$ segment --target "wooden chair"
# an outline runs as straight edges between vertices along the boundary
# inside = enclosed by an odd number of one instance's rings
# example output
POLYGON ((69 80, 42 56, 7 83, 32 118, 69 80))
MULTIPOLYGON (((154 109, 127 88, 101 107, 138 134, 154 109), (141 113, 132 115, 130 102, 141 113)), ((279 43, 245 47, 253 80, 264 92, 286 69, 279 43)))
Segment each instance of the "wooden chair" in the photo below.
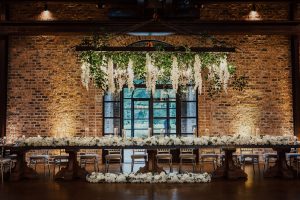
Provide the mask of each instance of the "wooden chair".
POLYGON ((29 165, 31 168, 33 164, 35 171, 37 167, 37 165, 42 164, 44 168, 44 174, 46 177, 46 166, 48 169, 49 175, 50 173, 50 167, 49 158, 49 154, 48 150, 33 150, 35 151, 31 151, 31 155, 29 157, 29 165))
POLYGON ((107 173, 109 169, 109 164, 110 166, 111 162, 118 162, 120 165, 120 169, 121 173, 123 171, 122 168, 122 153, 121 149, 107 149, 108 153, 105 157, 105 172, 107 173))
POLYGON ((259 174, 260 173, 259 156, 259 154, 255 152, 254 151, 253 149, 249 148, 241 148, 240 151, 240 162, 242 165, 244 171, 245 169, 246 161, 247 161, 251 162, 253 169, 254 175, 255 173, 255 163, 258 167, 259 174))
POLYGON ((147 150, 143 149, 133 149, 133 154, 131 156, 131 172, 133 172, 134 164, 145 163, 146 163, 146 162, 148 158, 147 150))
POLYGON ((180 148, 180 152, 179 159, 180 157, 179 173, 183 172, 182 171, 182 167, 183 161, 190 161, 192 163, 193 167, 193 172, 195 172, 196 160, 196 155, 194 153, 194 149, 188 148, 180 148))
POLYGON ((9 170, 9 173, 11 173, 12 165, 13 163, 11 159, 9 158, 5 158, 4 155, 4 146, 5 142, 4 139, 1 139, 0 142, 1 150, 0 161, 0 165, 1 179, 1 183, 5 182, 4 181, 4 173, 6 168, 10 169, 9 170))
POLYGON ((207 150, 201 150, 200 152, 200 156, 201 172, 203 169, 204 163, 211 163, 213 165, 213 169, 215 170, 217 166, 219 156, 221 155, 216 153, 215 149, 209 149, 207 150))
POLYGON ((62 166, 67 166, 69 160, 69 156, 65 151, 64 149, 60 149, 59 152, 59 154, 53 155, 50 156, 49 160, 49 164, 53 164, 53 175, 55 175, 56 168, 57 166, 59 171, 60 170, 62 166))
POLYGON ((170 170, 171 173, 172 171, 172 154, 170 153, 170 149, 157 149, 157 153, 156 158, 157 163, 160 163, 158 162, 163 160, 168 161, 170 170))
POLYGON ((79 165, 82 167, 86 167, 87 164, 93 164, 94 168, 94 171, 97 172, 99 171, 99 165, 98 167, 99 161, 99 154, 98 156, 97 150, 86 150, 85 152, 81 152, 78 157, 79 159, 79 165))
POLYGON ((264 171, 269 168, 270 163, 275 163, 277 159, 277 154, 274 150, 266 148, 265 147, 263 155, 264 161, 264 169, 263 169, 264 171))

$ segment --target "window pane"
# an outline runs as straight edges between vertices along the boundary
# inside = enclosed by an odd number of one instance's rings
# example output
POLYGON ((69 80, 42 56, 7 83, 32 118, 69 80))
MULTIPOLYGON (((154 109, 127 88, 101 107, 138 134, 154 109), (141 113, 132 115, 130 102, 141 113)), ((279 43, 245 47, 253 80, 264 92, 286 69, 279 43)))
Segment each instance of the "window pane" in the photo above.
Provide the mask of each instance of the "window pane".
POLYGON ((104 97, 104 100, 107 101, 120 101, 120 97, 119 93, 112 93, 114 94, 110 93, 106 93, 104 97))
POLYGON ((105 119, 104 132, 104 134, 113 134, 114 132, 114 128, 118 128, 118 129, 120 133, 120 120, 118 119, 105 119))
POLYGON ((172 129, 175 129, 176 131, 176 119, 170 119, 170 123, 169 121, 170 125, 171 130, 172 129))
POLYGON ((123 123, 124 129, 131 129, 131 120, 124 120, 123 123))
POLYGON ((176 109, 169 109, 169 117, 176 117, 176 109))
POLYGON ((148 130, 149 126, 149 120, 134 120, 134 129, 143 129, 148 130))
POLYGON ((132 97, 132 93, 133 91, 127 88, 124 88, 123 91, 123 97, 126 98, 131 98, 132 97))
POLYGON ((149 110, 141 109, 135 109, 134 112, 134 119, 149 119, 149 110))
POLYGON ((150 98, 150 94, 148 92, 145 88, 138 88, 134 90, 134 93, 133 98, 150 98))
POLYGON ((104 116, 107 117, 119 117, 120 115, 120 107, 119 102, 105 102, 104 106, 106 107, 104 107, 105 111, 104 116))
POLYGON ((196 118, 188 118, 186 119, 181 119, 181 133, 193 133, 193 129, 196 128, 196 118))
POLYGON ((124 119, 131 119, 131 109, 124 109, 124 119))
POLYGON ((193 90, 193 86, 189 86, 187 90, 183 91, 181 97, 182 101, 196 101, 196 91, 193 90))
POLYGON ((184 117, 196 117, 196 102, 182 102, 181 105, 181 116, 184 117))
POLYGON ((167 108, 167 103, 165 102, 160 102, 158 103, 154 103, 153 106, 155 108, 167 108))
POLYGON ((148 137, 148 129, 144 130, 135 130, 134 132, 134 136, 137 137, 141 138, 146 137, 148 137))
POLYGON ((153 126, 155 131, 156 129, 156 132, 160 132, 161 129, 166 129, 167 127, 167 120, 165 119, 154 119, 153 122, 153 126))
POLYGON ((124 108, 131 108, 131 99, 124 99, 123 102, 124 104, 124 108))
POLYGON ((176 103, 175 102, 171 102, 170 104, 169 102, 169 107, 172 108, 176 108, 176 103))
POLYGON ((165 109, 156 109, 153 111, 154 117, 167 117, 167 110, 165 109))

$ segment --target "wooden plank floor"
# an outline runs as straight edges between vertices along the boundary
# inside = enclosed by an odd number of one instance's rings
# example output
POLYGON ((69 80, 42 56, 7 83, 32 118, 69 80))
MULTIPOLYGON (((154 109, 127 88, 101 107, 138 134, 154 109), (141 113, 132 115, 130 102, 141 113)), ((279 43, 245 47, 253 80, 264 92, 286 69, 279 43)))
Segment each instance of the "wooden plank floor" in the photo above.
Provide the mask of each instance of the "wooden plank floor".
MULTIPOLYGON (((300 179, 296 180, 265 179, 257 173, 254 175, 250 166, 246 166, 246 171, 249 176, 247 181, 233 181, 219 180, 204 184, 91 184, 83 181, 63 182, 54 182, 49 176, 44 177, 41 169, 38 170, 42 177, 38 180, 25 180, 18 182, 6 182, 0 186, 0 200, 33 200, 37 199, 42 200, 74 200, 78 199, 85 200, 101 200, 99 199, 112 200, 135 199, 140 200, 153 199, 158 200, 175 199, 189 200, 194 199, 217 200, 293 200, 300 200, 300 179)), ((131 166, 124 165, 125 171, 131 166)), ((210 167, 206 165, 206 170, 211 171, 210 167)), ((117 169, 116 167, 113 171, 117 169)))

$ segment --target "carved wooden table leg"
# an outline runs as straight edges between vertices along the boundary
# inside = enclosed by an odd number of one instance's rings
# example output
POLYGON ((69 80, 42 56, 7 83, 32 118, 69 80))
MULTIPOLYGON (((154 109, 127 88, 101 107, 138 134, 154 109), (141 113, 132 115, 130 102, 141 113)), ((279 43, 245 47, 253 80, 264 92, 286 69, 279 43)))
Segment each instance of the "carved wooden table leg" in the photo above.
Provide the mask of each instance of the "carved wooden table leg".
POLYGON ((68 180, 81 179, 85 179, 88 173, 85 169, 80 167, 77 160, 77 154, 78 150, 74 150, 66 150, 66 154, 67 152, 69 155, 68 162, 67 166, 62 168, 55 176, 55 180, 68 180))
POLYGON ((296 172, 292 167, 288 166, 286 159, 286 153, 288 153, 290 152, 290 148, 275 148, 273 149, 277 151, 277 159, 274 166, 273 166, 266 170, 265 174, 264 172, 264 177, 268 178, 275 177, 286 178, 291 179, 296 177, 296 172))
POLYGON ((234 148, 226 148, 224 149, 223 149, 225 153, 225 160, 224 164, 216 169, 213 173, 213 178, 218 178, 237 179, 247 179, 247 174, 242 170, 240 166, 237 166, 234 162, 232 154, 237 150, 234 148))
POLYGON ((148 162, 147 160, 145 166, 140 168, 137 172, 138 173, 146 173, 150 172, 155 173, 159 173, 164 172, 163 168, 162 168, 157 165, 156 156, 156 150, 147 150, 148 156, 148 162))
POLYGON ((12 170, 12 172, 10 176, 10 181, 17 181, 23 179, 34 179, 38 178, 38 176, 37 172, 33 169, 27 166, 26 159, 25 160, 26 152, 27 151, 21 150, 14 153, 18 154, 17 155, 17 163, 16 161, 15 166, 12 170))

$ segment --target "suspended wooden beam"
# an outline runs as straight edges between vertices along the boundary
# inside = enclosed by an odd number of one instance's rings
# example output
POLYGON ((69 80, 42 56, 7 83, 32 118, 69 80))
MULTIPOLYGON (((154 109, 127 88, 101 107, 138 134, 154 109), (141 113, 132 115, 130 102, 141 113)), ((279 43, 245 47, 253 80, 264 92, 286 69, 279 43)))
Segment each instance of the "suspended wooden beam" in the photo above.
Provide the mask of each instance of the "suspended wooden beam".
MULTIPOLYGON (((231 34, 244 34, 255 35, 259 34, 268 35, 296 35, 300 34, 300 21, 208 21, 194 21, 190 22, 182 21, 164 21, 165 26, 160 23, 153 22, 134 30, 134 32, 177 32, 174 30, 182 30, 177 34, 184 35, 197 35, 205 33, 218 35, 231 34)), ((19 21, 0 22, 0 35, 40 35, 45 34, 49 35, 56 34, 68 34, 107 33, 124 33, 124 30, 127 30, 143 22, 144 21, 128 21, 130 20, 122 21, 120 20, 116 21, 110 20, 112 21, 30 21, 21 22, 19 21)))
MULTIPOLYGON (((76 49, 76 51, 117 51, 124 52, 122 51, 136 52, 140 52, 157 51, 160 49, 153 47, 101 47, 97 48, 95 47, 81 46, 77 46, 76 49)), ((235 52, 235 48, 221 47, 191 47, 190 50, 192 52, 235 52)), ((159 50, 163 50, 169 52, 185 52, 187 48, 183 47, 164 47, 159 50)))
MULTIPOLYGON (((195 0, 192 2, 197 3, 247 3, 260 2, 262 3, 267 2, 271 3, 282 2, 284 3, 293 2, 297 3, 299 1, 297 0, 244 0, 246 1, 240 0, 195 0)), ((100 1, 98 0, 47 0, 47 2, 69 3, 74 3, 78 2, 83 3, 97 3, 100 1)), ((8 2, 6 3, 24 2, 44 2, 40 0, 5 0, 8 2)), ((108 0, 105 2, 109 3, 113 2, 113 3, 117 2, 124 3, 129 3, 123 0, 108 0)))

